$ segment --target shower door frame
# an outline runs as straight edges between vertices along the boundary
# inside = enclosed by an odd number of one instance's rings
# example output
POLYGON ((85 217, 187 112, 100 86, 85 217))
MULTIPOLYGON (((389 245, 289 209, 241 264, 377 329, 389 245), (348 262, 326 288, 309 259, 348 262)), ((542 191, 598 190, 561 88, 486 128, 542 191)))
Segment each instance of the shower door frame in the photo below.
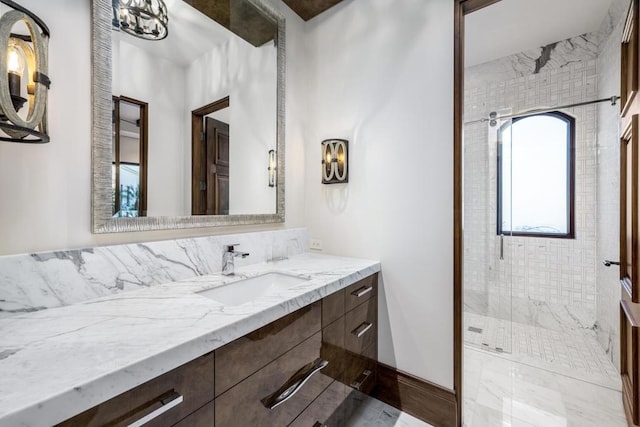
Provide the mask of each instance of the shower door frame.
POLYGON ((454 211, 454 261, 453 282, 454 344, 454 379, 453 383, 456 402, 456 425, 461 427, 463 422, 462 416, 463 394, 463 309, 464 305, 463 298, 463 161, 463 117, 464 95, 464 30, 465 16, 469 14, 496 3, 502 0, 455 0, 454 7, 454 83, 453 92, 454 110, 453 149, 454 191, 453 195, 454 211))

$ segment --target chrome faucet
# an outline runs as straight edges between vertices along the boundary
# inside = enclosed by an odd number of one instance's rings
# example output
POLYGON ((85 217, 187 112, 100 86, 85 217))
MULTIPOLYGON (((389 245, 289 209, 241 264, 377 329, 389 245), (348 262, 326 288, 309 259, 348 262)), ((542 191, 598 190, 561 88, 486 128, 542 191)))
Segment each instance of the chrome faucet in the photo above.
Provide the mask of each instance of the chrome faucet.
POLYGON ((234 258, 239 256, 240 257, 245 258, 251 254, 244 252, 235 252, 234 247, 240 244, 233 244, 231 245, 226 245, 226 249, 223 254, 222 265, 222 275, 234 275, 234 258))

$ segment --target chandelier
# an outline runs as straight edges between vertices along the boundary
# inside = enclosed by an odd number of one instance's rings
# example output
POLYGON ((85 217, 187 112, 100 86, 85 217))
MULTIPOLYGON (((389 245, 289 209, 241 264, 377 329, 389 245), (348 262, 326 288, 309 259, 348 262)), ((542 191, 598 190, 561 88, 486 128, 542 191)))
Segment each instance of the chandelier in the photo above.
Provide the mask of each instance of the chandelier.
POLYGON ((113 26, 131 35, 148 40, 161 40, 167 37, 168 33, 168 19, 167 8, 163 0, 112 0, 113 12, 113 26))

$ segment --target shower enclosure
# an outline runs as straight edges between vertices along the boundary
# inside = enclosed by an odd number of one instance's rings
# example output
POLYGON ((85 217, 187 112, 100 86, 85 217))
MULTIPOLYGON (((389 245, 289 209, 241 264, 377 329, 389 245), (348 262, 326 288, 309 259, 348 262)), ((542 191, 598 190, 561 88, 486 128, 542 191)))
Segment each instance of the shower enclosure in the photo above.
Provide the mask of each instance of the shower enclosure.
POLYGON ((493 82, 488 74, 479 77, 473 73, 487 73, 487 65, 466 70, 471 76, 465 90, 464 165, 464 334, 465 344, 508 355, 554 370, 576 369, 579 374, 616 378, 617 373, 596 339, 598 324, 596 316, 598 254, 597 249, 598 102, 602 102, 602 108, 618 109, 611 106, 612 98, 598 99, 598 79, 597 60, 585 60, 528 76, 493 82))

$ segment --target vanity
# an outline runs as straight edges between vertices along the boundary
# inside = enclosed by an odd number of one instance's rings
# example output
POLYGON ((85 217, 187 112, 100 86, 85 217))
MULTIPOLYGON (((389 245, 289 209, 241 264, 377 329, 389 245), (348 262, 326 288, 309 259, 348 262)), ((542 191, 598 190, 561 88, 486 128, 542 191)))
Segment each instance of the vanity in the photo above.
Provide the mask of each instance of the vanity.
POLYGON ((58 426, 142 426, 340 425, 375 387, 377 359, 377 301, 379 262, 303 253, 278 262, 263 262, 237 267, 235 277, 211 274, 27 314, 0 319, 0 332, 10 337, 16 353, 6 356, 6 342, 2 342, 0 368, 9 375, 0 384, 0 425, 58 426), (277 283, 255 298, 223 305, 211 291, 239 288, 266 275, 298 279, 279 288, 277 283))

